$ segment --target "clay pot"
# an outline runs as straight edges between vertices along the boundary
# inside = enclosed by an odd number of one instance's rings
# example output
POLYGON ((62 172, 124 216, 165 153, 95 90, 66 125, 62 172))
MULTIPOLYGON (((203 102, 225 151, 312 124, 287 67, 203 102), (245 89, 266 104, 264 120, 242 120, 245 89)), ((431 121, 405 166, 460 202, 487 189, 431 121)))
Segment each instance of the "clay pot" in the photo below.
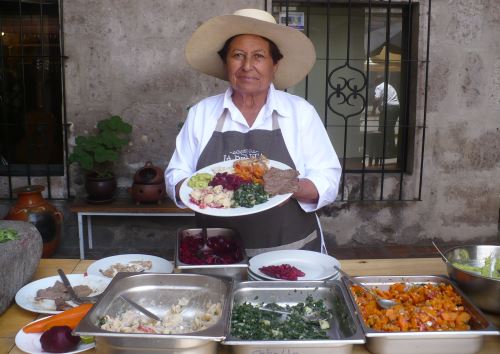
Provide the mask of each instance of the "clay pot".
POLYGON ((145 203, 156 203, 160 204, 165 197, 166 193, 164 184, 140 184, 134 183, 132 187, 127 189, 130 194, 136 203, 136 204, 145 203))
POLYGON ((153 165, 151 161, 147 161, 143 168, 139 169, 135 174, 134 179, 134 183, 141 184, 164 184, 164 173, 162 169, 158 167, 153 165))
POLYGON ((4 220, 16 220, 29 222, 35 226, 42 236, 43 246, 42 258, 51 257, 59 245, 61 236, 61 226, 63 218, 63 214, 49 202, 43 198, 42 193, 46 187, 39 185, 34 185, 17 188, 13 192, 19 196, 17 201, 10 209, 4 220))
POLYGON ((85 183, 85 187, 88 194, 86 201, 90 203, 99 204, 108 203, 112 201, 117 187, 117 184, 115 176, 107 177, 98 177, 96 173, 89 173, 86 177, 85 183))

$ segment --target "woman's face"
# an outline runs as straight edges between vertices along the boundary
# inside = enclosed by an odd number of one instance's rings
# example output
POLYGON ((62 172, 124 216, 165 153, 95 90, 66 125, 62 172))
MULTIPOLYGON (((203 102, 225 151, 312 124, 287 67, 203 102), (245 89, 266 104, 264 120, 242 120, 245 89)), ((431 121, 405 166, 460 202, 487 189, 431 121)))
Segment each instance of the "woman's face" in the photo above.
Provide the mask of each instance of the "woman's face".
POLYGON ((228 79, 234 91, 243 94, 250 94, 267 93, 269 87, 273 80, 278 64, 274 64, 271 55, 269 42, 259 36, 246 34, 235 37, 230 43, 226 61, 226 67, 228 79))

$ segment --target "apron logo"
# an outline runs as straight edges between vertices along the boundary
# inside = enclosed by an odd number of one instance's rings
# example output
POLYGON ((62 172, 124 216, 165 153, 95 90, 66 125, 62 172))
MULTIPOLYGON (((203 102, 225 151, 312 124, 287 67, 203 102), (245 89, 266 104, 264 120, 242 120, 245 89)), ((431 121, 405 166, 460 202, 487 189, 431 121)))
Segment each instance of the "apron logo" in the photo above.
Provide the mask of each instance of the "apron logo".
POLYGON ((262 154, 260 151, 252 149, 240 149, 242 150, 237 150, 227 153, 229 154, 224 154, 223 159, 225 161, 232 160, 236 160, 254 158, 259 158, 262 154))

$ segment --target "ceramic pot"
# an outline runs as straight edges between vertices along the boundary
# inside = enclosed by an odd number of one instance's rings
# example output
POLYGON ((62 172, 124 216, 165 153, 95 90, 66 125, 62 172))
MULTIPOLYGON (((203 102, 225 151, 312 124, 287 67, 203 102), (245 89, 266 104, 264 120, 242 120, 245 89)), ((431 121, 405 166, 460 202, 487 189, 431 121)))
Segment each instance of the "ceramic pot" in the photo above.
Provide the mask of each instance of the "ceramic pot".
POLYGON ((110 177, 100 177, 95 173, 89 173, 86 177, 85 183, 85 187, 88 194, 87 198, 87 202, 97 204, 108 203, 112 201, 117 187, 116 179, 114 175, 110 177))
POLYGON ((42 236, 43 246, 42 258, 47 258, 52 256, 59 245, 61 236, 61 226, 63 218, 63 214, 49 202, 43 198, 42 193, 46 187, 39 185, 19 187, 13 191, 18 197, 17 201, 10 209, 4 220, 16 220, 29 222, 35 226, 42 236))
POLYGON ((134 179, 134 183, 143 184, 164 184, 164 171, 160 168, 153 165, 151 161, 147 161, 143 168, 140 168, 135 174, 134 179))
POLYGON ((132 187, 128 189, 129 192, 134 200, 136 204, 145 203, 156 203, 161 204, 162 200, 166 197, 165 184, 140 184, 134 183, 132 187))

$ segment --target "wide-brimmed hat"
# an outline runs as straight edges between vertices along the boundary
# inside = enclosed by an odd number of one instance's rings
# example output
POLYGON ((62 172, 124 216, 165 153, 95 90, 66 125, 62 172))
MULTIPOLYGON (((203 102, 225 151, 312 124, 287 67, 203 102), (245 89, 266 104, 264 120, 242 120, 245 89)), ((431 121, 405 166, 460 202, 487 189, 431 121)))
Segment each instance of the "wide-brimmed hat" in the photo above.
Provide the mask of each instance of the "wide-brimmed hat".
POLYGON ((264 37, 274 42, 284 56, 280 61, 273 82, 276 87, 280 89, 288 88, 298 83, 308 74, 315 62, 316 56, 314 46, 308 37, 298 30, 278 24, 272 15, 265 11, 256 9, 241 9, 230 15, 223 15, 212 18, 203 23, 193 34, 186 45, 185 52, 188 63, 197 70, 204 73, 228 81, 223 62, 217 52, 222 48, 228 38, 241 34, 252 34, 264 37))

